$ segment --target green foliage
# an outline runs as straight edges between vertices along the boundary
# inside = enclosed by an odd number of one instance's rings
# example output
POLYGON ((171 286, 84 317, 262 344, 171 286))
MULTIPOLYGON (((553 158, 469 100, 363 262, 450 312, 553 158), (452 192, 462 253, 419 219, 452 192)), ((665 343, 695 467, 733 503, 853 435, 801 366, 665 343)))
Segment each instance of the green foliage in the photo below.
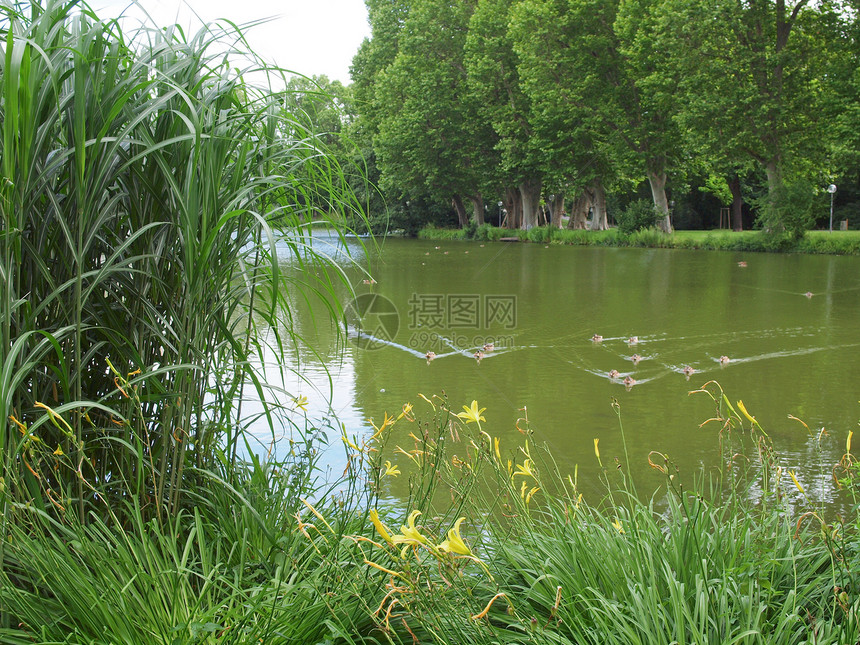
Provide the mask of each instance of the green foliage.
POLYGON ((553 235, 554 229, 548 226, 541 226, 532 228, 527 231, 527 239, 532 242, 541 243, 546 243, 550 241, 553 235))
POLYGON ((795 180, 780 185, 758 201, 757 205, 758 211, 757 224, 770 238, 769 242, 776 248, 789 245, 801 239, 814 224, 813 209, 815 189, 810 182, 803 180, 795 180))
POLYGON ((421 229, 418 233, 418 237, 421 239, 427 239, 447 241, 452 240, 465 240, 466 238, 465 231, 461 229, 452 229, 448 228, 442 229, 431 226, 428 226, 421 229))
POLYGON ((343 536, 359 529, 363 515, 350 500, 347 512, 321 506, 329 521, 321 523, 302 500, 326 493, 312 487, 313 462, 305 451, 303 461, 238 463, 219 473, 209 471, 191 493, 196 507, 161 521, 146 519, 147 513, 132 500, 119 516, 80 522, 72 513, 57 523, 35 509, 17 509, 0 571, 0 603, 14 618, 14 628, 0 629, 0 641, 15 643, 30 639, 42 642, 132 643, 315 643, 345 635, 343 642, 353 642, 373 627, 365 598, 381 587, 381 574, 364 571, 355 544, 343 536), (295 527, 297 518, 320 529, 295 527), (361 572, 345 563, 360 562, 361 572))
POLYGON ((587 230, 581 229, 559 229, 553 233, 553 243, 558 244, 567 244, 581 246, 586 246, 592 243, 593 234, 587 230))
MULTIPOLYGON (((776 461, 767 434, 740 403, 733 407, 718 385, 696 393, 713 401, 712 418, 720 419, 722 479, 689 491, 682 489, 669 459, 652 453, 652 465, 666 475, 665 491, 642 500, 627 475, 627 452, 615 463, 602 463, 597 440, 594 453, 602 469, 603 492, 579 487, 575 472, 558 465, 523 417, 517 424, 524 436, 514 446, 501 443, 476 402, 455 416, 444 399, 433 397, 423 419, 407 404, 365 439, 344 436, 348 449, 346 478, 325 491, 315 488, 314 444, 297 445, 297 455, 282 462, 222 462, 225 468, 208 470, 190 494, 195 506, 163 521, 148 520, 132 498, 122 516, 81 522, 72 513, 54 520, 32 506, 15 506, 0 566, 0 602, 15 621, 0 629, 2 642, 173 643, 374 643, 379 642, 584 644, 658 642, 667 635, 677 642, 739 642, 799 645, 814 637, 819 642, 856 642, 858 635, 858 525, 827 523, 776 461), (410 422, 420 429, 408 454, 409 497, 396 507, 378 508, 382 478, 403 474, 389 470, 391 425, 410 422)), ((856 495, 857 468, 849 451, 832 472, 856 495)))
POLYGON ((488 223, 484 223, 484 224, 476 228, 473 238, 478 241, 490 241, 492 233, 495 227, 488 223))
POLYGON ((463 231, 465 239, 475 239, 478 226, 474 219, 470 219, 463 227, 463 231))
MULTIPOLYGON (((314 250, 310 226, 316 217, 359 218, 361 211, 335 161, 303 115, 286 112, 281 97, 254 86, 219 53, 220 39, 243 43, 241 32, 210 26, 187 38, 180 29, 146 29, 123 35, 116 23, 98 20, 88 8, 53 0, 2 7, 4 32, 0 177, 0 355, 3 386, 0 395, 0 518, 11 503, 28 502, 42 509, 104 517, 135 497, 145 517, 165 517, 182 509, 186 487, 201 478, 200 469, 213 466, 218 446, 229 446, 234 460, 243 428, 242 401, 248 388, 264 401, 263 417, 275 428, 283 406, 252 367, 254 356, 292 341, 286 298, 292 287, 329 294, 337 277, 314 250), (277 243, 314 277, 301 288, 285 284, 277 243)), ((251 63, 256 74, 267 68, 251 63)))
MULTIPOLYGON (((437 0, 423 0, 408 4, 395 40, 385 42, 384 64, 371 82, 364 80, 374 116, 373 145, 381 175, 380 184, 392 195, 425 195, 435 201, 450 201, 455 194, 464 195, 475 194, 493 145, 491 129, 477 114, 477 103, 468 89, 463 61, 466 33, 473 6, 469 3, 450 3, 437 0)), ((389 14, 381 11, 380 20, 389 14)), ((376 13, 371 11, 372 23, 376 13)))
POLYGON ((629 234, 639 230, 655 226, 659 216, 652 202, 640 199, 629 203, 626 208, 619 212, 616 217, 618 228, 621 232, 629 234))

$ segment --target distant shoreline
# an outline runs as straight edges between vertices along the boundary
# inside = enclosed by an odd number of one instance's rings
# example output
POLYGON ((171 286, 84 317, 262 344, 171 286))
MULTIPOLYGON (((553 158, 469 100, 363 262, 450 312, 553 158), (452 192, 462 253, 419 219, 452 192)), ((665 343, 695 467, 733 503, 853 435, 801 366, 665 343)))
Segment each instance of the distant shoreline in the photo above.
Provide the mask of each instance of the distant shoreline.
POLYGON ((749 231, 737 232, 725 230, 677 231, 667 235, 655 229, 647 229, 628 234, 615 229, 595 231, 538 227, 526 231, 500 228, 485 224, 479 227, 470 229, 453 229, 426 227, 418 232, 418 239, 441 240, 479 241, 483 242, 514 241, 561 245, 619 247, 669 248, 699 250, 794 253, 836 255, 860 255, 860 230, 846 231, 809 231, 799 240, 767 234, 761 231, 749 231))

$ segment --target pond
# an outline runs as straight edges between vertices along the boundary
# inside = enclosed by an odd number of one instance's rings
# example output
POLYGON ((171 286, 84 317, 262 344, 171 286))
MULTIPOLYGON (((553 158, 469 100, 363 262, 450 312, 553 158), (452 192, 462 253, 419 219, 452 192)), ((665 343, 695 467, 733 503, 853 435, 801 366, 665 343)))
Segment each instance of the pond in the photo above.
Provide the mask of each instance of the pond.
MULTIPOLYGON (((335 418, 353 435, 370 431, 368 419, 399 412, 403 404, 411 401, 419 412, 429 410, 418 395, 445 394, 455 412, 475 400, 486 409, 484 429, 509 448, 523 442, 516 423, 526 415, 538 441, 546 441, 561 469, 571 472, 578 463, 580 487, 597 490, 599 469, 594 454, 594 438, 599 438, 603 463, 625 462, 622 432, 613 402, 618 403, 633 478, 642 490, 653 490, 663 477, 649 466, 648 457, 653 450, 668 456, 686 479, 719 466, 719 425, 700 426, 715 410, 709 398, 688 393, 716 379, 733 403, 740 399, 771 436, 784 468, 794 470, 812 499, 832 502, 831 472, 844 450, 847 433, 857 427, 860 374, 860 257, 728 253, 681 250, 571 247, 523 243, 470 243, 388 239, 370 260, 363 259, 358 245, 351 250, 372 277, 371 281, 356 267, 343 264, 359 295, 356 304, 364 315, 364 337, 344 339, 321 307, 306 308, 296 300, 296 325, 314 351, 304 348, 274 359, 297 369, 284 384, 290 393, 309 397, 309 419, 335 418), (488 342, 494 346, 477 358, 474 353, 488 342), (624 387, 628 375, 636 384, 624 387)), ((333 431, 327 462, 336 476, 345 464, 338 431, 333 431)), ((404 477, 391 482, 391 497, 404 494, 404 477)), ((349 300, 345 287, 339 297, 349 300)))

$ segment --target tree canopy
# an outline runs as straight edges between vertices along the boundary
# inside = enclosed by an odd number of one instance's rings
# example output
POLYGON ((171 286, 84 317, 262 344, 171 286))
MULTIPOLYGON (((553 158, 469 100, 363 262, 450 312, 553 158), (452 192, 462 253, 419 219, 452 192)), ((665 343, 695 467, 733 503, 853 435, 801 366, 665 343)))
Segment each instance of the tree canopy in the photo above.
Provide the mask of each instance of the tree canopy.
POLYGON ((592 228, 605 228, 607 202, 617 209, 619 193, 634 201, 645 186, 651 196, 657 226, 670 232, 672 203, 697 185, 718 204, 732 204, 734 228, 742 228, 742 203, 754 205, 762 228, 799 234, 811 221, 792 221, 794 208, 841 177, 858 177, 858 109, 860 37, 856 6, 824 0, 551 0, 473 0, 451 3, 434 0, 368 0, 372 33, 355 58, 352 70, 357 117, 370 136, 383 191, 397 199, 423 199, 453 206, 462 226, 468 223, 462 200, 472 201, 472 222, 482 224, 485 199, 505 204, 509 226, 529 228, 540 223, 540 209, 552 210, 552 224, 560 225, 566 197, 570 206, 570 225, 583 226, 590 211, 592 228))

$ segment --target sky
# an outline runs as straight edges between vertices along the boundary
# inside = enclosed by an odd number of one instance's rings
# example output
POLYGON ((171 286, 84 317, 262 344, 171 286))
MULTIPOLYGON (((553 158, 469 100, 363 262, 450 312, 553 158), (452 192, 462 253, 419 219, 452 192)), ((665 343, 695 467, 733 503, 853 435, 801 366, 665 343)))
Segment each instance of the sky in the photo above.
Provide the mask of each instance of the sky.
MULTIPOLYGON (((273 18, 270 22, 256 26, 248 31, 247 36, 252 48, 267 61, 287 69, 309 76, 324 74, 333 80, 349 83, 349 65, 363 39, 370 36, 365 0, 140 0, 139 3, 159 26, 177 23, 184 27, 199 27, 201 21, 194 17, 195 12, 207 23, 224 17, 240 25, 264 18, 273 18)), ((143 12, 129 0, 90 0, 90 4, 101 18, 114 18, 125 12, 132 20, 142 18, 143 12)))

